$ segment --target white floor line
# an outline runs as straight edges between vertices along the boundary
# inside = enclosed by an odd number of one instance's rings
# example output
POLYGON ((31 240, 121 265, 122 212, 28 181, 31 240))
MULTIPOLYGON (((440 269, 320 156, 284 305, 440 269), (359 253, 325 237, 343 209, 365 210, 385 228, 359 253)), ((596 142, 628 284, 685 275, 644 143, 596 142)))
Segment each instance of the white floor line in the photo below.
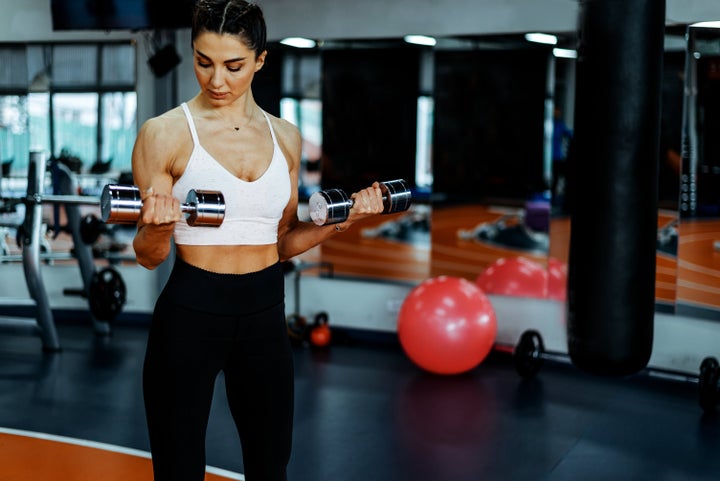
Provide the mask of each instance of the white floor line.
MULTIPOLYGON (((112 452, 150 459, 151 457, 150 452, 120 446, 92 441, 50 434, 46 433, 29 431, 0 427, 0 433, 5 434, 22 436, 51 441, 99 449, 112 452)), ((206 466, 206 472, 212 474, 225 477, 229 479, 244 481, 244 475, 227 470, 211 466, 206 466)))

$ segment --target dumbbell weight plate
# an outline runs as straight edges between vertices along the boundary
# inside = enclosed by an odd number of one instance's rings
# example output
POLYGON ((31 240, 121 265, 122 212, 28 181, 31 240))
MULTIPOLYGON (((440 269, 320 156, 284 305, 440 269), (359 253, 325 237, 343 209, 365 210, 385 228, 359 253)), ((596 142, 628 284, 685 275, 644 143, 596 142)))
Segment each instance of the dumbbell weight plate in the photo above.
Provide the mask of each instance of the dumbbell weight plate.
POLYGON ((186 205, 192 209, 183 208, 188 226, 192 226, 196 225, 215 226, 219 226, 223 222, 225 211, 225 202, 223 194, 217 191, 197 190, 189 190, 186 200, 186 205))
POLYGON ((117 316, 121 311, 126 301, 127 295, 126 286, 119 272, 111 267, 106 267, 93 273, 88 293, 88 299, 90 310, 94 317, 99 320, 109 322, 114 321, 117 316))
POLYGON ((95 243, 103 231, 103 222, 93 214, 86 214, 81 219, 79 229, 80 237, 84 243, 89 245, 95 243))
POLYGON ((523 332, 518 343, 513 352, 513 360, 516 370, 521 377, 526 378, 532 378, 538 373, 543 363, 544 344, 541 335, 534 329, 523 332))
POLYGON ((401 179, 388 181, 380 183, 380 187, 383 197, 384 213, 393 213, 405 211, 410 207, 412 199, 411 191, 405 180, 401 179))
POLYGON ((708 413, 712 413, 716 410, 720 397, 720 388, 719 384, 720 378, 720 364, 716 358, 712 357, 707 357, 702 362, 700 367, 699 382, 699 403, 703 410, 708 413))
POLYGON ((120 224, 135 224, 140 216, 140 211, 142 207, 142 201, 139 189, 135 186, 115 184, 108 184, 103 189, 100 203, 102 220, 107 223, 120 224))
POLYGON ((349 211, 352 206, 352 202, 344 191, 340 189, 328 189, 328 190, 316 192, 311 195, 308 202, 309 211, 311 219, 316 225, 327 225, 342 222, 347 219, 349 215, 349 211))

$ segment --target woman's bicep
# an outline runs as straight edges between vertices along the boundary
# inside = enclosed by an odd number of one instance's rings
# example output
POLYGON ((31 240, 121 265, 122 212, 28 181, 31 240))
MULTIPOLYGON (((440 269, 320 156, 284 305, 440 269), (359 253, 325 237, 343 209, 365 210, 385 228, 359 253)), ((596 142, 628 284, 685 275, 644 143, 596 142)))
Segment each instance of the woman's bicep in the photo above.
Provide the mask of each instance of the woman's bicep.
POLYGON ((170 160, 172 156, 171 145, 165 140, 167 136, 162 135, 160 127, 156 122, 148 121, 143 125, 138 134, 132 154, 132 171, 134 184, 144 191, 151 187, 156 192, 170 192, 172 188, 172 175, 170 171, 170 160))

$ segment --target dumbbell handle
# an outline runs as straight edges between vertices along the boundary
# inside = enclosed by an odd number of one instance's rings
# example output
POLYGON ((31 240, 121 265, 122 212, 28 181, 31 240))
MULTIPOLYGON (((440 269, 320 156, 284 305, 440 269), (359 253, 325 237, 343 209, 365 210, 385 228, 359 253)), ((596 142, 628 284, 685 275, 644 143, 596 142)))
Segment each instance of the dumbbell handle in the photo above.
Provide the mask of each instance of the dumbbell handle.
MULTIPOLYGON (((108 184, 103 189, 100 202, 102 218, 105 223, 118 224, 135 224, 139 219, 143 203, 139 188, 133 185, 108 184)), ((181 204, 181 212, 185 214, 188 225, 195 226, 220 226, 224 219, 225 203, 223 194, 219 191, 199 190, 193 189, 188 192, 185 203, 181 204)))
MULTIPOLYGON (((313 193, 309 200, 309 208, 311 220, 317 225, 326 225, 344 222, 348 218, 350 210, 355 203, 342 189, 330 189, 313 193)), ((408 209, 411 204, 411 192, 406 182, 402 179, 383 182, 379 182, 382 195, 383 209, 382 214, 388 214, 400 212, 408 209)))

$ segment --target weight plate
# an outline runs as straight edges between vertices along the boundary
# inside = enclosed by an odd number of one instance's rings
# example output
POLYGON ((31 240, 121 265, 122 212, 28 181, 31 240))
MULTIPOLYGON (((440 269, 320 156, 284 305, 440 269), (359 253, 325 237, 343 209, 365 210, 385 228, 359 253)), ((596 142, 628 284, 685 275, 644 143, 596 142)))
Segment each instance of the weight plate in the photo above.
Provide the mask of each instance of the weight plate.
POLYGON ((708 357, 703 360, 700 367, 699 384, 699 404, 705 412, 713 412, 716 408, 718 401, 718 382, 720 375, 720 364, 716 358, 708 357))
POLYGON ((540 335, 537 331, 531 330, 523 333, 516 347, 513 352, 513 359, 516 370, 521 377, 526 378, 534 377, 539 371, 543 362, 542 355, 544 351, 544 345, 540 335))
POLYGON ((94 317, 103 321, 113 321, 121 311, 126 300, 126 286, 120 274, 110 266, 94 272, 89 289, 88 296, 90 310, 94 317))

